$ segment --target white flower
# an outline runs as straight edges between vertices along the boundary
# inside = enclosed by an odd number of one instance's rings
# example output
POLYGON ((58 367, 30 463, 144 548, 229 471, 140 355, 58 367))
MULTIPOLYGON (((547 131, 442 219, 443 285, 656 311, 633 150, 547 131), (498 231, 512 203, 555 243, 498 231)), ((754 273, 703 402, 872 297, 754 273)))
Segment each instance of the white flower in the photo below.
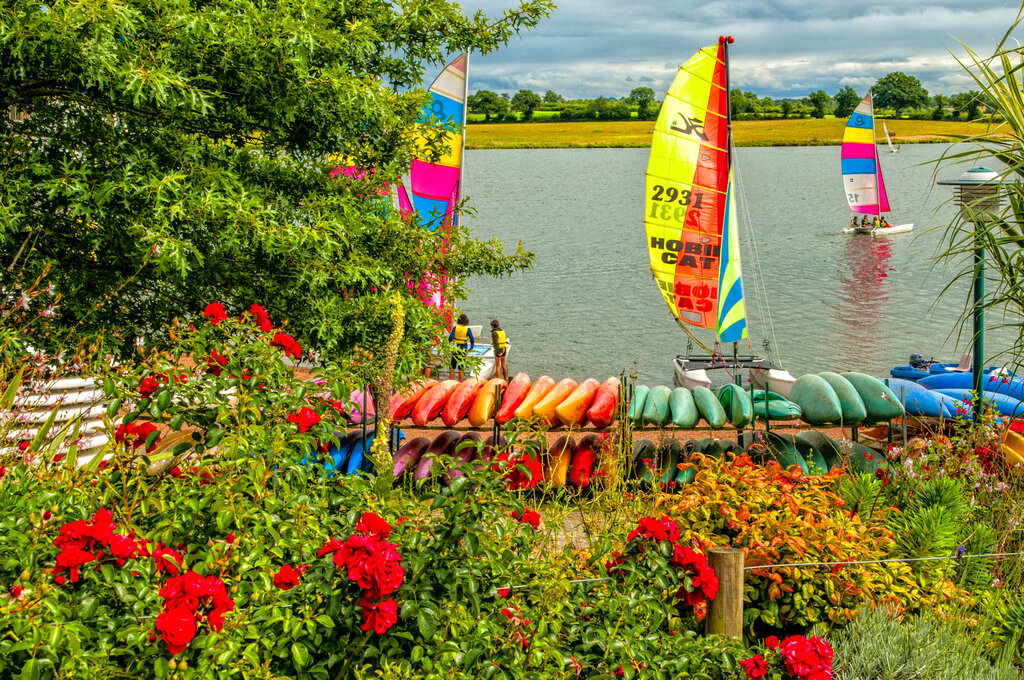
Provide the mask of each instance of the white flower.
POLYGON ((21 309, 25 310, 29 309, 31 299, 23 289, 20 293, 18 305, 21 309))

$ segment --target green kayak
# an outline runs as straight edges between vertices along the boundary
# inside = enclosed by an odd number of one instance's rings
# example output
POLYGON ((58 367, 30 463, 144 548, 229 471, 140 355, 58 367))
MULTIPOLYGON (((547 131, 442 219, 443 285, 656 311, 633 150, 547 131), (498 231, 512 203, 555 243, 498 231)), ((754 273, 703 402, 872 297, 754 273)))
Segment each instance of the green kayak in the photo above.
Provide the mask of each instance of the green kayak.
POLYGON ((798 378, 791 387, 789 398, 801 408, 801 418, 806 422, 812 425, 822 425, 841 422, 842 414, 842 409, 837 395, 829 383, 822 377, 812 374, 806 374, 798 378))
POLYGON ((642 420, 645 404, 650 389, 648 386, 639 384, 634 386, 634 392, 632 400, 630 404, 627 417, 629 421, 635 425, 643 425, 642 420))
POLYGON ((850 467, 853 471, 862 472, 874 473, 877 469, 887 467, 888 465, 882 453, 865 445, 858 442, 852 442, 852 450, 850 454, 850 467))
POLYGON ((904 407, 893 391, 878 379, 866 374, 857 372, 845 372, 840 374, 851 383, 859 394, 865 406, 866 412, 865 423, 878 423, 901 417, 904 413, 904 407))
POLYGON ((753 420, 753 407, 749 396, 740 386, 730 383, 720 387, 717 392, 717 396, 723 408, 729 422, 736 428, 743 428, 753 420))
POLYGON ((755 463, 764 464, 771 460, 775 460, 784 469, 795 467, 806 473, 808 468, 803 456, 801 456, 792 438, 773 432, 758 432, 754 433, 746 433, 740 438, 740 442, 755 463))
POLYGON ((690 390, 684 387, 677 387, 671 391, 669 399, 669 404, 671 415, 671 422, 677 427, 684 429, 691 429, 697 425, 700 419, 700 415, 697 408, 690 390))
POLYGON ((681 452, 681 447, 679 442, 674 439, 665 439, 660 444, 658 450, 658 462, 661 472, 661 483, 667 487, 669 483, 674 481, 680 471, 676 465, 680 462, 681 452))
POLYGON ((664 385, 658 385, 651 388, 648 393, 643 411, 643 423, 662 427, 666 425, 670 422, 669 399, 672 389, 664 385))
POLYGON ((841 407, 843 425, 851 425, 864 422, 867 415, 864 403, 858 391, 850 381, 841 375, 833 372, 820 372, 819 376, 826 380, 836 393, 841 407))
POLYGON ((809 430, 797 433, 796 438, 805 442, 815 449, 818 455, 820 455, 825 463, 827 472, 837 467, 841 467, 843 463, 843 453, 839 443, 835 440, 815 430, 809 430))
POLYGON ((647 479, 653 476, 652 468, 654 460, 657 454, 656 448, 653 442, 647 439, 640 439, 635 442, 633 449, 633 455, 631 469, 631 478, 636 479, 647 479), (653 462, 650 466, 646 463, 647 459, 653 462))
POLYGON ((767 408, 767 417, 771 420, 787 421, 800 418, 802 413, 799 406, 783 396, 774 392, 762 390, 758 390, 753 392, 752 404, 753 410, 757 418, 764 420, 767 408))
POLYGON ((692 389, 693 397, 698 410, 702 417, 712 429, 718 429, 724 426, 726 419, 726 414, 719 400, 711 390, 702 386, 697 386, 692 389))

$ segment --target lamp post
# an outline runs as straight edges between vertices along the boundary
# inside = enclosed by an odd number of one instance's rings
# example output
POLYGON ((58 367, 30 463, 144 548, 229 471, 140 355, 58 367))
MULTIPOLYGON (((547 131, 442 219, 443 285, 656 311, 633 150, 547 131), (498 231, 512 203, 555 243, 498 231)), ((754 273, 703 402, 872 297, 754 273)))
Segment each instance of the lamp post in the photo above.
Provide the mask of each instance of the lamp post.
POLYGON ((973 411, 975 424, 979 423, 982 415, 982 378, 984 366, 984 330, 982 301, 984 297, 984 250, 978 235, 979 221, 998 210, 1001 201, 999 173, 983 167, 977 167, 964 172, 957 180, 938 181, 939 185, 952 186, 957 204, 960 206, 960 215, 963 220, 974 224, 975 244, 974 252, 973 293, 973 346, 972 363, 974 399, 973 411))

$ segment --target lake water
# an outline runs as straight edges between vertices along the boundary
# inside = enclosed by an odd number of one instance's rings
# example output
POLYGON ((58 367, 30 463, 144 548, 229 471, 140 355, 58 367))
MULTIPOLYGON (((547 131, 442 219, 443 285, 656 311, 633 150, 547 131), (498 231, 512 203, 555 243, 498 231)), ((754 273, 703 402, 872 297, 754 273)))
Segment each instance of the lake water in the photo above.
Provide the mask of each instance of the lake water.
MULTIPOLYGON (((839 233, 850 219, 839 177, 839 147, 746 148, 736 149, 743 272, 750 341, 740 343, 739 352, 765 355, 762 341, 770 341, 770 357, 798 376, 808 372, 857 370, 880 376, 915 353, 951 362, 970 349, 970 321, 959 339, 957 322, 970 295, 969 283, 958 284, 937 300, 954 273, 932 261, 943 239, 936 226, 948 224, 956 214, 948 187, 935 187, 932 162, 946 145, 904 145, 898 154, 884 153, 881 161, 892 209, 890 223, 914 222, 914 233, 877 238, 839 233)), ((465 193, 477 213, 466 220, 477 238, 497 237, 513 249, 517 240, 536 255, 536 268, 504 279, 474 279, 465 309, 474 325, 498 317, 512 342, 509 372, 600 380, 634 369, 643 384, 672 384, 672 359, 687 350, 687 336, 675 323, 650 273, 643 220, 644 175, 648 149, 560 149, 556 150, 473 150, 466 152, 465 193)), ((1009 346, 1007 333, 986 334, 987 355, 1009 346)), ((697 336, 710 346, 714 332, 695 329, 697 336)), ((943 168, 942 178, 957 177, 964 168, 943 168)))

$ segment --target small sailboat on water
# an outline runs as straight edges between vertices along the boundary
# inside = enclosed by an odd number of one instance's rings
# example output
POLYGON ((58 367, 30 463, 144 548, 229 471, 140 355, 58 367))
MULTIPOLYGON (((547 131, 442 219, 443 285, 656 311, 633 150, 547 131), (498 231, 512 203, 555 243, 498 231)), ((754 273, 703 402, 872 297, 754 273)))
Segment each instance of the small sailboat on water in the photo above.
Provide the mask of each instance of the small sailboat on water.
POLYGON ((883 130, 890 153, 897 153, 899 150, 899 145, 893 145, 891 136, 887 128, 885 120, 882 121, 883 130))
POLYGON ((736 219, 727 60, 727 48, 733 37, 720 37, 718 45, 702 48, 680 68, 668 91, 655 126, 646 176, 645 225, 652 273, 662 295, 680 326, 696 341, 690 327, 714 329, 718 339, 707 355, 677 355, 674 365, 675 383, 684 387, 710 386, 707 369, 749 369, 753 385, 786 394, 794 379, 786 370, 754 355, 738 355, 737 342, 748 337, 740 261, 740 246, 736 219), (734 344, 731 358, 720 352, 721 342, 734 344))
POLYGON ((912 231, 913 223, 891 225, 886 222, 881 214, 890 211, 889 203, 878 157, 874 126, 873 98, 870 90, 852 114, 844 131, 841 154, 841 168, 843 185, 850 210, 855 214, 849 227, 843 229, 843 233, 866 234, 877 236, 908 232, 912 231), (858 214, 866 216, 860 224, 855 221, 858 214), (871 214, 876 218, 867 224, 863 223, 871 214))

